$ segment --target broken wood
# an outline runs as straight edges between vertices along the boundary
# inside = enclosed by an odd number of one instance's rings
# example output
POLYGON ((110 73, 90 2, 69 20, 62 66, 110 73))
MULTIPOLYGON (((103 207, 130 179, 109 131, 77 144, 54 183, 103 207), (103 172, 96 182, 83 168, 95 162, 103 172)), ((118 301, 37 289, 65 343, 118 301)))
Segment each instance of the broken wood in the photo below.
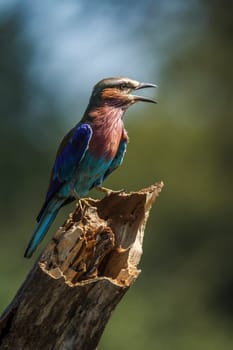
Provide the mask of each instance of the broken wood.
POLYGON ((129 288, 137 278, 140 272, 137 267, 142 254, 142 247, 145 225, 152 205, 163 188, 163 182, 137 192, 127 193, 114 193, 100 200, 94 200, 90 198, 82 200, 82 211, 78 205, 61 228, 57 231, 36 263, 10 305, 3 314, 0 320, 0 349, 22 349, 27 350, 38 349, 55 350, 70 349, 91 350, 96 348, 105 327, 113 310, 129 288))

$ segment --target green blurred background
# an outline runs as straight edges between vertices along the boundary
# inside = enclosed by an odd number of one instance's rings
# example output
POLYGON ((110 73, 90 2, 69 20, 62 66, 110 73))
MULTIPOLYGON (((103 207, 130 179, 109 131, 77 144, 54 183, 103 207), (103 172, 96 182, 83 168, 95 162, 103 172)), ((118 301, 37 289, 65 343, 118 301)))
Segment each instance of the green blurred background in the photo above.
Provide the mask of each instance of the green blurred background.
MULTIPOLYGON (((43 201, 51 167, 57 146, 62 137, 80 118, 87 104, 93 85, 103 77, 122 75, 141 81, 157 83, 159 104, 155 106, 143 104, 132 107, 128 112, 125 120, 130 142, 123 166, 106 181, 105 185, 117 189, 136 190, 160 180, 164 181, 165 187, 150 216, 145 235, 144 253, 140 266, 143 273, 114 313, 101 340, 100 349, 212 350, 233 348, 233 300, 232 177, 233 173, 232 154, 232 27, 230 0, 207 0, 193 1, 178 0, 110 1, 56 1, 2 0, 0 4, 0 45, 1 187, 0 304, 1 312, 8 305, 33 264, 33 260, 25 261, 23 253, 36 223, 35 218, 43 201)), ((62 224, 67 214, 75 207, 71 205, 61 211, 43 246, 57 227, 62 224)))

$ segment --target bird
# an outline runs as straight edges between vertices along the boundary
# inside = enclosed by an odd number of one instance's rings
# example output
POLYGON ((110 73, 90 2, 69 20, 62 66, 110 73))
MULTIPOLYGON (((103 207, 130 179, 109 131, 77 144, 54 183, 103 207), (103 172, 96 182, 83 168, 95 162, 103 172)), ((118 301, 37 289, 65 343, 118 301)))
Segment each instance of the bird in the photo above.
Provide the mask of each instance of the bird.
POLYGON ((145 102, 156 103, 156 100, 142 96, 131 94, 135 91, 146 88, 156 88, 157 85, 149 83, 141 83, 135 80, 124 77, 111 77, 100 80, 94 87, 86 110, 82 118, 66 135, 63 139, 58 149, 55 160, 53 165, 48 188, 43 205, 37 217, 37 226, 25 251, 24 257, 30 258, 44 237, 58 213, 61 207, 75 200, 84 197, 91 189, 95 188, 103 191, 109 194, 114 191, 102 187, 103 181, 116 169, 121 165, 124 157, 129 139, 127 132, 124 127, 123 117, 127 109, 132 105, 138 102, 145 102))

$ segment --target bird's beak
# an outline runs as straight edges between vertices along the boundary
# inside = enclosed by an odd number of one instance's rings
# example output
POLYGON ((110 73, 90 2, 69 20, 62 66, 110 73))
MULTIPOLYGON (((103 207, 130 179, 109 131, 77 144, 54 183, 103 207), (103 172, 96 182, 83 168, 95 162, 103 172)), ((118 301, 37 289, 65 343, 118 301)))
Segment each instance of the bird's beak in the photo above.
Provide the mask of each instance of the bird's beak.
MULTIPOLYGON (((141 96, 133 95, 132 95, 134 103, 135 102, 141 101, 144 102, 157 103, 157 101, 153 99, 141 96)), ((137 90, 147 88, 157 88, 157 85, 149 83, 139 83, 139 85, 133 90, 137 90)))

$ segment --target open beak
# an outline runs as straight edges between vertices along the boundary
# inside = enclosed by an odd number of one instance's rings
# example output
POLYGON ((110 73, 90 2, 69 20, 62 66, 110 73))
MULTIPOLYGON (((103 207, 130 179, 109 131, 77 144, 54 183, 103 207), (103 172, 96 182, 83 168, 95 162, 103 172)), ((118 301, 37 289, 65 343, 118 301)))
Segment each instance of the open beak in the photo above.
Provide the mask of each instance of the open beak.
MULTIPOLYGON (((133 95, 132 94, 133 99, 135 102, 140 101, 144 102, 157 103, 157 101, 153 99, 141 96, 133 95)), ((137 90, 147 88, 157 88, 157 85, 149 83, 141 83, 133 90, 137 90)))

